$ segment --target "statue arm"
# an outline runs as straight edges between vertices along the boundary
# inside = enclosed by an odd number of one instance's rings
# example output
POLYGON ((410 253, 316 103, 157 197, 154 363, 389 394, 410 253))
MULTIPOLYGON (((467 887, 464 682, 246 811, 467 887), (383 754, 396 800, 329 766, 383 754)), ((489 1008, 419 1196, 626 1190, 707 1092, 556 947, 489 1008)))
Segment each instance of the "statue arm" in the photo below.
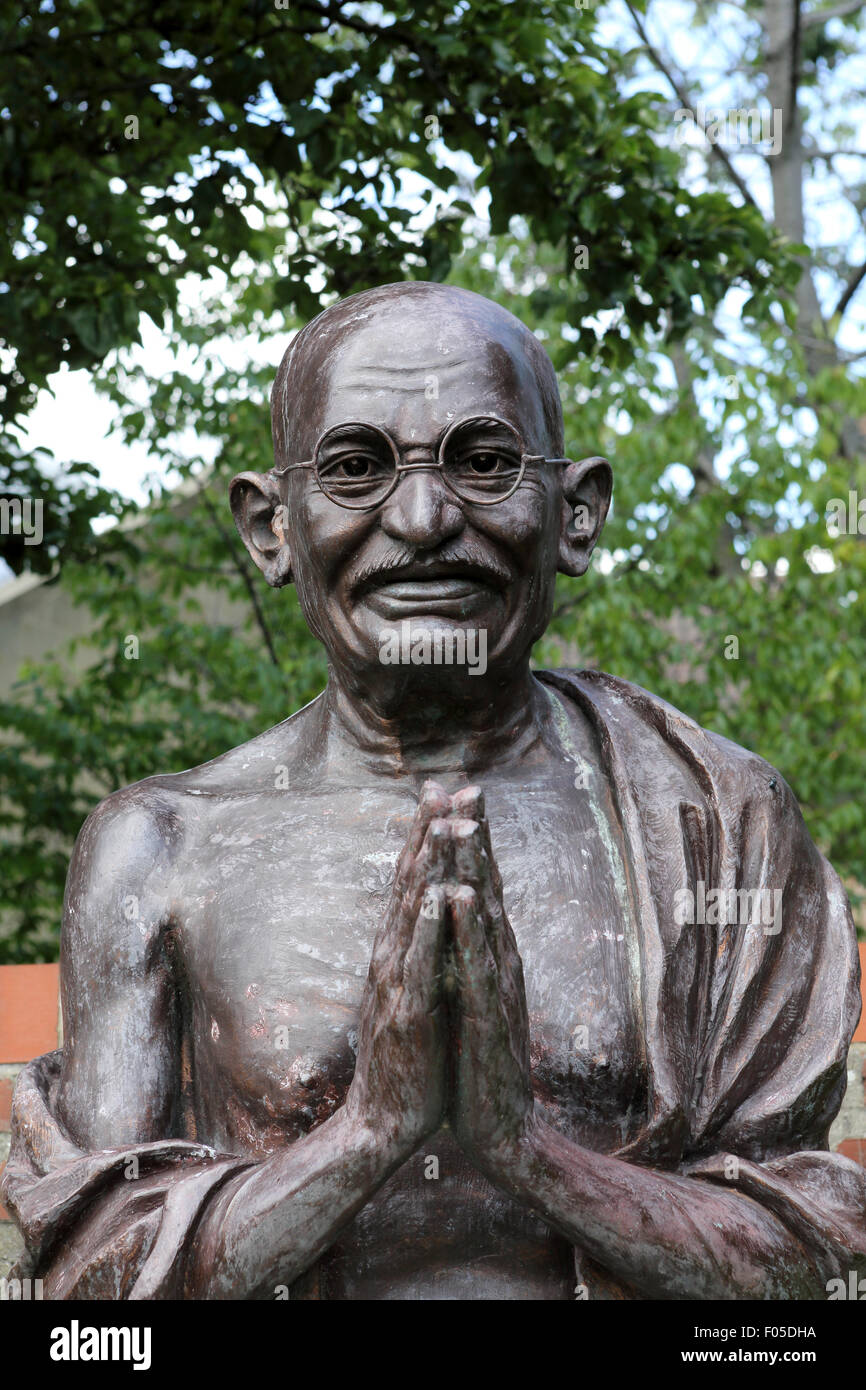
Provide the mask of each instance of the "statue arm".
MULTIPOLYGON (((768 817, 759 861, 776 864, 786 886, 786 928, 776 936, 739 929, 739 953, 729 953, 716 1010, 708 1009, 706 1040, 693 1034, 693 1054, 677 1054, 686 1097, 680 1116, 669 1116, 673 1144, 681 1136, 668 1171, 652 1167, 638 1140, 628 1156, 606 1155, 583 1147, 553 1127, 534 1100, 522 964, 504 908, 485 819, 455 822, 459 886, 450 893, 461 1000, 452 1127, 468 1155, 493 1183, 533 1210, 598 1264, 643 1296, 670 1298, 826 1298, 828 1280, 866 1269, 866 1169, 827 1150, 827 1133, 844 1087, 847 1047, 856 1022, 859 974, 851 915, 839 880, 809 840, 795 807, 786 804, 778 832, 768 817), (701 1066, 702 1088, 688 1096, 691 1069, 701 1066)), ((675 997, 660 1019, 670 1029, 675 997)))
POLYGON ((110 796, 88 819, 77 840, 68 878, 61 948, 61 981, 65 1034, 64 1049, 30 1061, 20 1072, 13 1101, 10 1154, 3 1176, 3 1197, 25 1236, 25 1251, 18 1263, 23 1275, 44 1279, 46 1297, 110 1299, 175 1296, 176 1275, 203 1202, 225 1180, 247 1164, 181 1137, 179 999, 168 960, 170 916, 166 909, 174 848, 182 839, 169 795, 152 781, 110 796))
POLYGON ((817 1268, 796 1236, 772 1212, 737 1192, 719 1190, 696 1178, 647 1168, 584 1148, 548 1124, 533 1096, 523 975, 520 958, 490 870, 492 858, 486 851, 487 826, 467 820, 455 824, 464 863, 464 883, 450 894, 463 1005, 459 1015, 458 1066, 451 1125, 467 1153, 488 1179, 522 1204, 536 1211, 547 1223, 613 1275, 645 1297, 660 1298, 804 1297, 804 1287, 817 1283, 817 1268))
POLYGON ((523 1142, 497 1165, 496 1182, 535 1211, 563 1236, 644 1297, 704 1299, 781 1299, 826 1297, 826 1281, 840 1272, 835 1261, 823 1257, 811 1240, 801 1240, 790 1225, 756 1200, 732 1189, 726 1191, 697 1177, 655 1170, 580 1147, 542 1121, 533 1126, 523 1142))
POLYGON ((56 1114, 67 1134, 86 1152, 175 1137, 179 1123, 181 1020, 168 957, 168 937, 171 926, 166 890, 177 827, 170 807, 143 783, 110 796, 89 817, 77 839, 68 874, 61 940, 61 987, 64 1041, 56 1114))
POLYGON ((345 1108, 312 1134, 258 1164, 184 1141, 180 1105, 180 1006, 169 960, 171 859, 181 834, 168 805, 145 783, 109 797, 88 819, 77 842, 68 877, 62 941, 63 1052, 31 1063, 16 1095, 15 1138, 6 1183, 7 1197, 24 1231, 32 1268, 45 1276, 53 1297, 273 1297, 276 1283, 288 1283, 311 1264, 401 1159, 402 1149, 375 1140, 362 1123, 349 1123, 345 1108), (186 1271, 186 1285, 178 1284, 178 1269, 186 1271))
POLYGON ((441 1122, 445 1091, 445 1027, 441 962, 448 913, 445 883, 451 870, 451 835, 442 815, 450 809, 449 798, 433 783, 425 787, 398 868, 390 906, 376 938, 360 1014, 356 1070, 344 1106, 315 1131, 224 1185, 199 1227, 186 1281, 190 1296, 200 1298, 273 1297, 276 1285, 291 1283, 328 1249, 341 1228, 441 1122))
POLYGON ((186 1296, 195 1299, 273 1299, 279 1286, 288 1286, 330 1248, 342 1227, 365 1205, 375 1191, 408 1155, 364 1127, 353 1123, 345 1106, 313 1132, 226 1183, 213 1198, 200 1223, 187 1265, 186 1296))
POLYGON ((258 1163, 180 1139, 180 1004, 170 964, 173 861, 183 850, 182 827, 165 792, 146 782, 107 799, 89 819, 79 837, 69 875, 62 944, 62 981, 66 1038, 63 1052, 31 1063, 18 1086, 14 1144, 3 1186, 26 1236, 31 1273, 44 1274, 51 1298, 267 1298, 299 1276, 331 1245, 338 1231, 441 1120, 444 1081, 439 962, 445 925, 443 823, 434 819, 446 802, 438 791, 423 796, 401 864, 393 900, 376 941, 361 1014, 356 1073, 345 1104, 324 1126, 258 1163))

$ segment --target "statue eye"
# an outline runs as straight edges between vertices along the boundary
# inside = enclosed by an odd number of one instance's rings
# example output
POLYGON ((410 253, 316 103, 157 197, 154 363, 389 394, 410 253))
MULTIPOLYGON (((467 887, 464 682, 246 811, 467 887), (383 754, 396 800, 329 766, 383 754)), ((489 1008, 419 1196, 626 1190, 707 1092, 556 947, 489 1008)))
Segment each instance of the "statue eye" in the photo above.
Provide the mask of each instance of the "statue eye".
POLYGON ((338 498, 359 498, 371 496, 388 487, 394 473, 393 462, 382 455, 375 447, 344 446, 323 451, 319 458, 317 474, 320 485, 325 493, 338 498))
POLYGON ((374 460, 367 456, 359 454, 345 456, 338 460, 333 470, 335 475, 353 479, 359 479, 371 476, 374 470, 374 460))
POLYGON ((474 446, 455 452, 447 462, 448 471, 455 481, 463 480, 467 483, 503 485, 515 476, 520 466, 519 456, 512 454, 507 448, 474 446))
POLYGON ((508 462, 502 454, 492 451, 478 451, 468 455, 464 461, 464 466, 480 476, 488 476, 495 473, 504 471, 508 467, 508 462))

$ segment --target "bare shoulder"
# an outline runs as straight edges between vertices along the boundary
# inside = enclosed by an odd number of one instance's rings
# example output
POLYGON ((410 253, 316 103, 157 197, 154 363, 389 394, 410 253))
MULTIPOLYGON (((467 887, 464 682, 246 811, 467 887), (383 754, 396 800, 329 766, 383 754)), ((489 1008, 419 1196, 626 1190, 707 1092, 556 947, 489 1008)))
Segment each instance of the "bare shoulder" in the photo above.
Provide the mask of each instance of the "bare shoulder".
POLYGON ((207 807, 273 791, 274 787, 291 785, 305 740, 309 705, 289 719, 212 760, 179 773, 156 774, 111 793, 90 813, 77 838, 69 875, 66 901, 73 906, 84 897, 95 897, 102 901, 112 894, 112 885, 121 885, 128 895, 140 896, 146 887, 168 890, 171 872, 196 832, 207 807))

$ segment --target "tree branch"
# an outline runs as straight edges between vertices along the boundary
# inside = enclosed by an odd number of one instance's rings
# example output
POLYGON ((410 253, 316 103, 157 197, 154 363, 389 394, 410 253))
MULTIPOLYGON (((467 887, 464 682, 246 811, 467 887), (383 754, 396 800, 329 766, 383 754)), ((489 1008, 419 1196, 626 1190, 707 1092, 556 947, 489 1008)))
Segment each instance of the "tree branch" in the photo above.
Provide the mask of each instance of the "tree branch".
POLYGON ((791 39, 791 56, 789 86, 789 116, 792 126, 799 123, 799 109, 798 100, 801 59, 802 9, 800 0, 792 0, 793 20, 791 39))
POLYGON ((853 149, 836 148, 829 150, 816 150, 808 149, 804 150, 804 155, 806 159, 811 160, 819 159, 830 160, 837 157, 856 158, 866 158, 866 151, 861 151, 853 149))
POLYGON ((802 16, 801 25, 802 29, 812 28, 834 18, 844 18, 861 10, 866 0, 848 0, 848 3, 841 3, 823 10, 812 11, 802 16))
POLYGON ((849 277, 844 290, 831 316, 832 318, 843 315, 860 286, 866 276, 866 261, 860 266, 854 269, 849 277))
POLYGON ((263 636, 268 653, 274 665, 279 668, 280 664, 274 645, 272 635, 266 620, 255 585, 241 556, 238 555, 233 539, 222 523, 210 498, 203 488, 199 494, 225 544, 234 568, 241 578, 247 591, 258 625, 263 636))
MULTIPOLYGON (((651 42, 645 29, 632 4, 626 0, 626 6, 631 16, 636 30, 651 60, 668 82, 682 107, 691 113, 696 125, 700 126, 694 113, 688 93, 676 77, 660 53, 651 42)), ((729 176, 746 202, 758 211, 760 211, 746 184, 735 168, 727 152, 721 145, 708 142, 710 151, 724 166, 729 176)))

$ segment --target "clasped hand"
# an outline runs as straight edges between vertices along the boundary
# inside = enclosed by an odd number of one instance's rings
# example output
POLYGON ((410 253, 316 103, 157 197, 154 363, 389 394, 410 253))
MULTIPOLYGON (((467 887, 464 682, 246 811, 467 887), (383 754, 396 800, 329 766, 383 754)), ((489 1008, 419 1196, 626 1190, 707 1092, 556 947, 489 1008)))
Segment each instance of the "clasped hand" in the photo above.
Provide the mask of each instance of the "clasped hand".
POLYGON ((459 1143, 479 1169, 495 1179, 527 1136, 533 1120, 534 1104, 530 1069, 528 1024, 522 964, 502 900, 502 883, 493 856, 481 789, 471 786, 450 797, 437 783, 427 782, 398 866, 388 911, 376 938, 361 1009, 356 1070, 346 1101, 348 1117, 406 1156, 447 1119, 459 1143))

